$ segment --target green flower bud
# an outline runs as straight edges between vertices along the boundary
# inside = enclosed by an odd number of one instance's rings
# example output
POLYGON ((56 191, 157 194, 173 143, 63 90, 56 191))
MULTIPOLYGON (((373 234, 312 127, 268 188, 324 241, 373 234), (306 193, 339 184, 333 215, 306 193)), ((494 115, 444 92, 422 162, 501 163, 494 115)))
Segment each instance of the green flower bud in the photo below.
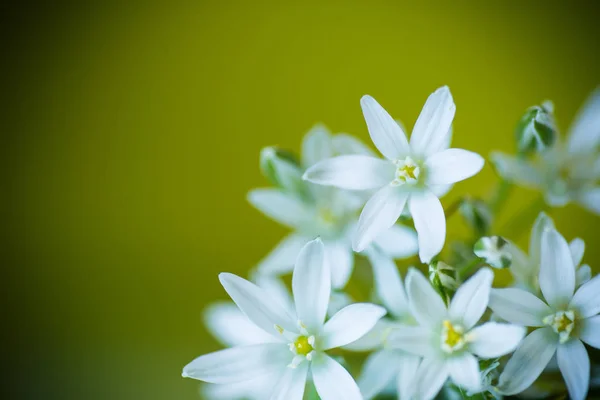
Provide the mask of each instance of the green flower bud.
POLYGON ((448 303, 451 297, 451 293, 457 289, 459 285, 456 279, 456 273, 454 268, 444 262, 438 261, 434 261, 429 266, 428 273, 429 271, 429 280, 433 286, 443 298, 446 303, 448 303))
POLYGON ((485 260, 486 263, 495 268, 500 269, 508 268, 511 264, 512 260, 512 254, 509 249, 508 242, 503 238, 499 236, 494 236, 490 237, 483 237, 478 240, 474 246, 474 253, 479 257, 485 260))
POLYGON ((460 204, 459 211, 469 226, 476 232, 478 236, 484 235, 489 229, 492 223, 492 214, 487 204, 481 200, 471 199, 466 199, 460 204))
POLYGON ((273 147, 266 147, 261 150, 260 157, 260 168, 264 176, 274 185, 288 192, 296 194, 304 197, 307 193, 307 188, 306 184, 302 179, 303 172, 294 154, 290 152, 273 147))
POLYGON ((516 139, 518 152, 524 154, 529 154, 535 152, 541 152, 554 144, 557 136, 557 130, 554 117, 554 106, 550 101, 546 101, 540 106, 533 106, 527 110, 519 122, 516 129, 516 139))

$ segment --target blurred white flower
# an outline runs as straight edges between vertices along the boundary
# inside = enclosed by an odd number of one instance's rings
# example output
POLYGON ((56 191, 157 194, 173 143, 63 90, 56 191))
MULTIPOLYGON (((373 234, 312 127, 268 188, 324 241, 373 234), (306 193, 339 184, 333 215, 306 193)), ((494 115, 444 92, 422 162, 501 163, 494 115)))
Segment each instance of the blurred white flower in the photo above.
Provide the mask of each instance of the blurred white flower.
POLYGON ((494 236, 490 237, 482 237, 474 244, 474 254, 485 260, 486 263, 495 268, 502 269, 509 267, 512 261, 512 254, 509 249, 508 242, 503 238, 499 236, 494 236))
POLYGON ((554 229, 547 229, 542 233, 539 278, 539 284, 545 301, 528 292, 517 288, 493 289, 490 298, 490 308, 503 319, 516 324, 539 328, 530 333, 511 357, 499 379, 498 389, 505 394, 510 395, 520 393, 529 387, 539 376, 556 353, 559 368, 565 380, 571 398, 575 400, 584 399, 588 390, 590 375, 590 361, 582 341, 596 348, 600 348, 600 283, 600 276, 595 277, 576 290, 576 281, 575 266, 569 246, 564 238, 554 229))
POLYGON ((455 107, 449 88, 442 87, 429 96, 415 125, 409 143, 400 125, 370 96, 363 96, 361 104, 371 138, 386 160, 366 155, 345 155, 322 161, 307 170, 303 179, 319 184, 352 190, 378 190, 368 201, 362 210, 353 244, 354 251, 363 251, 378 235, 396 223, 407 203, 418 234, 419 254, 422 262, 428 262, 443 249, 446 232, 444 211, 436 193, 440 188, 471 177, 480 171, 484 163, 483 158, 477 154, 461 149, 448 149, 448 138, 455 111, 455 107))
POLYGON ((522 186, 538 190, 544 193, 547 204, 554 207, 560 207, 572 202, 577 203, 595 214, 600 214, 600 187, 597 183, 600 179, 600 88, 594 91, 583 107, 568 133, 566 141, 557 140, 554 146, 530 160, 497 152, 492 153, 491 158, 499 174, 506 180, 522 186))
POLYGON ((276 380, 270 381, 271 399, 286 400, 302 400, 309 369, 315 386, 321 400, 336 400, 342 397, 349 400, 361 400, 361 394, 351 375, 336 361, 327 355, 324 351, 351 343, 367 333, 385 313, 385 309, 374 304, 358 303, 345 307, 324 323, 331 291, 331 277, 322 240, 316 239, 305 245, 298 256, 292 279, 292 288, 296 313, 291 313, 279 302, 258 286, 233 274, 223 273, 219 276, 222 284, 235 303, 255 325, 273 337, 273 342, 234 347, 205 355, 194 360, 183 369, 183 376, 213 383, 229 384, 269 376, 277 376, 276 380))
MULTIPOLYGON (((281 241, 273 251, 258 264, 258 272, 265 274, 284 274, 292 271, 295 259, 299 251, 305 243, 316 236, 320 236, 325 244, 326 256, 331 265, 333 287, 337 289, 345 286, 352 272, 354 264, 354 255, 352 249, 352 238, 356 229, 359 211, 364 204, 364 198, 353 192, 320 186, 300 181, 305 186, 303 190, 287 191, 275 188, 255 189, 248 194, 248 200, 253 206, 272 219, 295 230, 281 241), (308 199, 301 194, 308 193, 308 199)), ((302 145, 302 168, 307 168, 318 162, 338 154, 351 154, 373 155, 373 152, 352 136, 345 134, 331 135, 324 126, 318 125, 305 135, 302 145)), ((417 243, 415 231, 402 225, 395 225, 380 234, 375 241, 386 253, 394 258, 405 258, 415 255, 417 251, 417 243)))
POLYGON ((486 310, 493 277, 492 271, 484 267, 460 286, 447 307, 426 278, 419 272, 414 269, 409 270, 406 280, 407 294, 412 315, 417 319, 419 326, 405 326, 390 333, 387 340, 390 346, 424 357, 416 373, 414 380, 414 397, 427 400, 434 398, 449 377, 459 387, 476 394, 482 390, 480 370, 477 356, 482 359, 496 358, 511 352, 518 346, 526 331, 522 326, 492 322, 488 322, 476 327, 475 326, 486 310))

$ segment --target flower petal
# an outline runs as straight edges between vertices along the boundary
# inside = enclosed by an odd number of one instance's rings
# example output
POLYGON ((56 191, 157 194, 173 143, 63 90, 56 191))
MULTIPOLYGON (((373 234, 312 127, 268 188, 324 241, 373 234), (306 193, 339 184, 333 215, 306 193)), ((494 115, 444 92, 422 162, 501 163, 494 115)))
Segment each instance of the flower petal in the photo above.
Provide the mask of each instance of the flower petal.
POLYGON ((500 357, 509 353, 516 349, 527 332, 526 328, 517 325, 492 322, 487 322, 480 326, 474 328, 468 334, 470 344, 469 348, 471 352, 484 359, 500 357))
POLYGON ((427 185, 441 185, 452 184, 464 180, 473 176, 479 172, 484 166, 484 159, 479 154, 465 150, 452 148, 436 153, 427 158, 425 164, 427 171, 427 185))
POLYGON ((598 315, 593 317, 587 318, 579 321, 580 325, 580 330, 579 335, 580 339, 589 345, 595 348, 600 349, 600 315, 598 315))
POLYGON ((235 383, 221 384, 205 384, 201 386, 201 392, 202 398, 213 400, 234 400, 263 399, 268 396, 269 390, 272 384, 272 381, 278 379, 281 374, 281 370, 273 373, 262 376, 253 379, 235 383))
POLYGON ((397 377, 397 391, 400 399, 409 399, 413 398, 413 395, 417 372, 422 359, 421 357, 406 353, 402 353, 398 358, 397 363, 399 370, 397 377))
POLYGON ((583 153, 588 152, 596 147, 600 141, 600 88, 596 88, 592 93, 581 108, 572 125, 569 132, 567 145, 570 153, 583 153))
POLYGON ((382 232, 390 228, 397 220, 401 214, 408 198, 408 194, 399 190, 397 187, 386 185, 375 193, 366 203, 360 215, 358 224, 353 244, 353 250, 358 252, 363 250, 382 232))
POLYGON ((374 239, 373 244, 380 248, 383 252, 392 258, 396 259, 401 258, 406 258, 414 256, 418 251, 418 244, 416 232, 411 228, 405 226, 403 225, 395 224, 390 228, 382 232, 374 239))
POLYGON ((304 179, 317 184, 324 185, 333 186, 344 189, 359 190, 376 189, 388 184, 394 179, 395 166, 388 161, 364 155, 343 155, 322 161, 307 169, 303 176, 304 179))
POLYGON ((309 239, 304 236, 292 233, 279 242, 273 250, 264 258, 258 264, 257 269, 259 273, 270 274, 285 274, 293 271, 295 261, 299 252, 309 239))
POLYGON ((255 324, 266 332, 278 337, 280 337, 275 325, 278 325, 289 331, 295 330, 296 326, 295 322, 285 309, 284 306, 276 301, 263 290, 254 284, 244 279, 229 273, 220 273, 219 278, 222 285, 232 299, 246 316, 255 324))
POLYGON ((467 330, 474 326, 484 313, 488 305, 489 298, 491 287, 494 277, 493 272, 488 268, 482 268, 474 275, 459 287, 452 299, 449 309, 449 315, 452 320, 461 321, 467 330))
POLYGON ((382 307, 368 303, 356 303, 345 307, 338 312, 329 320, 325 324, 320 338, 321 340, 320 345, 323 350, 344 346, 357 340, 369 332, 382 317, 386 314, 386 310, 382 307))
POLYGON ((256 274, 256 276, 252 276, 253 281, 273 298, 285 307, 289 314, 293 316, 295 312, 294 302, 291 294, 289 290, 285 285, 282 280, 276 277, 268 275, 256 274))
POLYGON ((450 357, 448 360, 448 367, 451 379, 455 384, 468 391, 473 392, 477 392, 481 391, 481 381, 478 361, 473 355, 468 352, 464 352, 458 356, 450 357))
POLYGON ((277 382, 271 395, 270 400, 302 400, 304 394, 309 366, 309 362, 304 362, 293 368, 287 367, 282 375, 277 382))
POLYGON ((421 326, 399 325, 389 331, 385 341, 386 345, 389 348, 401 350, 414 355, 428 357, 437 356, 436 348, 435 335, 432 330, 421 326))
POLYGON ((358 387, 359 387, 364 399, 368 400, 374 397, 386 388, 389 384, 398 374, 398 352, 387 350, 380 350, 368 356, 365 362, 361 373, 357 380, 358 387))
POLYGON ((333 156, 332 139, 328 129, 322 124, 316 124, 304 137, 302 143, 302 164, 304 168, 310 167, 320 161, 331 158, 333 156))
POLYGON ((266 216, 283 225, 293 228, 300 227, 313 219, 314 209, 296 197, 288 193, 285 193, 278 189, 266 188, 264 189, 256 189, 249 192, 247 197, 250 204, 260 211, 266 216))
POLYGON ((540 288, 545 298, 549 305, 555 308, 562 307, 568 304, 573 295, 575 287, 575 269, 567 242, 556 230, 551 229, 544 231, 542 236, 541 253, 541 259, 539 279, 540 288))
POLYGON ((431 191, 423 191, 425 192, 411 194, 409 201, 409 209, 413 219, 418 236, 419 250, 419 254, 420 260, 424 263, 429 263, 433 257, 441 251, 444 245, 446 233, 446 222, 443 208, 438 198, 431 191))
POLYGON ((448 378, 449 374, 448 368, 445 361, 437 358, 425 358, 421 363, 415 377, 415 387, 416 395, 415 397, 421 400, 431 400, 437 395, 448 378))
POLYGON ((406 136, 399 125, 375 99, 368 95, 362 97, 360 102, 371 139, 379 151, 387 158, 391 160, 399 159, 408 154, 410 150, 406 136))
POLYGON ((544 212, 540 212, 534 223, 530 236, 529 248, 529 252, 530 264, 539 267, 541 260, 541 247, 542 235, 545 230, 550 229, 555 229, 554 224, 552 219, 544 212))
POLYGON ((525 187, 532 188, 540 188, 543 184, 543 176, 541 172, 536 169, 525 160, 519 159, 513 156, 506 155, 498 152, 492 152, 490 158, 500 176, 509 182, 516 183, 525 187))
POLYGON ((492 289, 490 295, 489 305, 493 312, 506 321, 519 325, 535 327, 539 327, 545 325, 542 321, 544 317, 552 314, 552 310, 541 300, 534 295, 524 290, 515 288, 504 288, 500 289, 492 289))
POLYGON ((382 253, 379 249, 371 248, 366 253, 373 269, 375 288, 377 295, 381 302, 392 315, 399 319, 405 317, 409 314, 408 300, 406 294, 400 275, 396 266, 392 259, 382 253))
POLYGON ((345 240, 332 241, 324 240, 325 250, 325 258, 329 265, 331 273, 331 284, 334 289, 341 289, 346 285, 351 275, 354 265, 354 254, 352 251, 350 242, 345 240))
POLYGON ((357 352, 372 351, 380 348, 384 345, 390 331, 395 328, 400 324, 389 319, 381 318, 370 331, 359 339, 345 346, 344 349, 357 352))
POLYGON ((327 310, 331 289, 331 276, 329 265, 325 260, 325 256, 324 245, 320 239, 316 239, 307 243, 303 248, 298 256, 292 279, 292 287, 296 309, 297 317, 312 335, 321 331, 327 310))
POLYGON ((587 318, 600 313, 600 275, 596 275, 595 277, 580 287, 575 294, 572 299, 569 306, 577 309, 579 318, 587 318))
POLYGON ((409 305, 413 315, 420 324, 428 327, 441 326, 442 321, 447 318, 448 312, 442 299, 422 273, 413 268, 410 268, 405 279, 405 285, 409 301, 409 305))
POLYGON ((355 137, 351 135, 344 133, 334 134, 332 142, 334 153, 338 155, 343 155, 356 154, 369 156, 373 157, 377 157, 376 153, 370 148, 361 141, 355 137))
POLYGON ((590 359, 583 343, 577 339, 573 339, 559 345, 557 351, 557 362, 566 384, 571 399, 576 400, 585 400, 588 391, 590 376, 590 359))
POLYGON ((576 286, 579 287, 590 280, 592 275, 591 268, 589 265, 586 264, 579 267, 576 272, 576 286))
POLYGON ((447 143, 456 109, 452 96, 448 87, 444 85, 429 96, 414 126, 410 140, 410 147, 413 152, 421 156, 427 156, 432 154, 437 151, 447 143))
POLYGON ((556 351, 558 340, 557 336, 550 327, 545 327, 534 331, 525 338, 507 363, 502 374, 499 377, 498 389, 505 395, 513 395, 521 392, 528 388, 540 375, 556 351))
POLYGON ((228 347, 253 344, 275 342, 275 338, 258 327, 246 317, 234 303, 228 302, 220 302, 209 305, 204 313, 204 319, 205 325, 210 332, 219 342, 228 347))
POLYGON ((287 345, 282 343, 269 343, 235 347, 200 356, 184 367, 182 376, 200 380, 211 383, 221 384, 238 382, 253 379, 274 372, 279 369, 283 370, 290 361, 292 357, 287 345))
POLYGON ((579 266, 583 258, 585 250, 585 242, 580 238, 574 238, 569 244, 569 246, 574 266, 579 266))
POLYGON ((591 212, 597 215, 600 215, 600 187, 594 187, 583 192, 580 196, 578 200, 581 205, 591 212))
POLYGON ((362 396, 356 383, 348 371, 337 362, 330 357, 323 353, 317 353, 312 362, 311 368, 314 382, 317 392, 321 400, 362 400, 362 396))

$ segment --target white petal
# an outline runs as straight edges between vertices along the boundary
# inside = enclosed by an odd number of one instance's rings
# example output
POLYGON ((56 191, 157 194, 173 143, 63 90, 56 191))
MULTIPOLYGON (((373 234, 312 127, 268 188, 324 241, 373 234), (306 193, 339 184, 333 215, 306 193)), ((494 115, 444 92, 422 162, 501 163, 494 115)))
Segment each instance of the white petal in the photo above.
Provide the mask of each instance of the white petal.
POLYGON ((422 326, 433 327, 441 326, 442 321, 446 319, 448 315, 446 307, 442 299, 422 273, 411 267, 407 274, 405 284, 410 307, 413 315, 422 326))
POLYGON ((408 198, 408 194, 401 191, 397 187, 386 185, 375 193, 367 202, 360 215, 358 225, 353 243, 353 249, 358 252, 363 250, 382 232, 390 228, 397 220, 400 216, 408 198))
POLYGON ((376 189, 388 184, 394 179, 395 166, 388 161, 368 156, 360 155, 343 155, 322 161, 309 168, 303 175, 303 179, 322 185, 334 186, 342 189, 359 190, 376 189))
POLYGON ((597 187, 584 191, 579 198, 579 202, 588 210, 593 213, 600 215, 600 187, 597 187))
POLYGON ((415 377, 415 386, 416 395, 415 397, 421 400, 431 400, 437 395, 448 378, 449 374, 448 368, 444 360, 433 358, 425 358, 421 363, 415 377))
POLYGON ((332 291, 329 302, 327 313, 328 316, 331 317, 339 311, 350 304, 355 303, 351 296, 346 293, 339 291, 332 291))
POLYGON ((382 317, 386 314, 386 310, 382 307, 373 304, 365 303, 356 303, 345 307, 337 313, 329 320, 324 325, 321 337, 321 349, 326 350, 346 345, 357 340, 369 332, 382 317))
POLYGON ((356 341, 344 346, 344 349, 359 352, 370 351, 381 348, 384 345, 390 331, 398 326, 398 323, 386 318, 381 318, 369 332, 356 341))
POLYGON ((530 285, 530 282, 537 281, 539 262, 536 267, 530 262, 530 258, 519 248, 511 242, 508 242, 505 249, 512 255, 512 261, 510 267, 510 271, 513 275, 518 283, 522 285, 530 285))
POLYGON ((467 352, 463 352, 461 355, 450 357, 447 362, 450 375, 453 382, 464 389, 471 392, 477 392, 481 391, 481 384, 479 366, 477 359, 471 354, 467 352))
POLYGON ((585 242, 580 238, 574 238, 569 244, 569 246, 574 266, 579 266, 583 258, 585 250, 585 242))
POLYGON ((345 368, 324 353, 317 353, 313 360, 311 368, 315 386, 321 400, 362 400, 362 396, 356 383, 352 377, 345 368))
POLYGON ((318 162, 333 157, 332 140, 331 135, 326 127, 320 124, 316 124, 304 137, 302 143, 302 164, 304 168, 310 167, 318 162))
POLYGON ((260 400, 268 397, 270 389, 272 385, 271 381, 278 379, 281 374, 281 370, 276 372, 253 379, 240 382, 224 384, 205 384, 201 386, 201 393, 206 399, 215 400, 260 400))
POLYGON ((411 399, 415 388, 416 376, 422 358, 417 356, 405 353, 402 353, 399 357, 397 363, 399 370, 397 377, 397 391, 400 399, 411 399))
POLYGON ((588 354, 582 342, 577 339, 572 339, 563 344, 559 345, 557 351, 557 362, 566 384, 571 399, 576 400, 585 400, 588 391, 590 376, 590 362, 588 354))
POLYGON ((367 256, 371 264, 373 269, 375 288, 377 295, 382 303, 393 316, 399 319, 405 317, 409 314, 408 300, 406 294, 401 278, 396 265, 393 260, 384 254, 378 249, 371 249, 366 252, 367 256))
POLYGON ((433 154, 426 160, 425 165, 427 172, 426 180, 428 185, 441 185, 452 184, 466 179, 475 175, 483 168, 484 160, 480 155, 466 150, 458 149, 449 149, 433 154))
POLYGON ((446 222, 443 208, 438 198, 431 191, 427 191, 420 193, 412 193, 409 200, 409 209, 413 219, 418 236, 419 250, 419 257, 423 263, 429 263, 433 257, 441 251, 444 245, 446 233, 446 222))
POLYGON ((376 153, 372 150, 366 145, 358 139, 353 136, 344 133, 340 133, 333 136, 333 149, 335 154, 340 155, 359 154, 373 157, 377 157, 376 153))
POLYGON ((586 264, 579 267, 576 272, 576 286, 579 287, 590 280, 592 274, 591 267, 586 264))
POLYGON ((504 394, 509 395, 513 395, 521 392, 528 388, 540 375, 556 351, 558 340, 557 336, 550 327, 535 330, 526 337, 509 360, 499 378, 498 389, 504 394))
POLYGON ((292 286, 296 308, 297 317, 307 328, 313 334, 318 333, 322 327, 325 317, 331 291, 331 274, 329 269, 329 265, 325 262, 325 257, 324 246, 320 239, 315 239, 305 245, 298 256, 292 279, 292 286))
POLYGON ((418 245, 416 232, 411 228, 404 226, 405 225, 394 224, 392 227, 382 232, 374 239, 373 244, 380 248, 383 252, 392 258, 406 258, 414 256, 418 251, 418 245))
POLYGON ((361 105, 366 123, 372 140, 379 151, 387 158, 391 160, 399 159, 408 154, 410 150, 406 136, 399 125, 375 99, 370 96, 366 95, 361 98, 361 105))
POLYGON ((276 301, 263 290, 254 284, 244 279, 229 273, 220 273, 219 278, 222 285, 232 299, 246 316, 255 324, 266 332, 278 337, 279 333, 274 325, 278 325, 289 331, 296 330, 296 323, 286 310, 284 306, 276 301))
POLYGON ((280 242, 276 246, 257 266, 258 273, 271 274, 283 274, 291 272, 293 269, 295 261, 299 252, 309 239, 307 237, 293 233, 287 236, 280 242))
POLYGON ((344 287, 350 278, 354 265, 354 254, 352 251, 350 242, 345 240, 333 241, 328 241, 324 241, 325 249, 325 258, 329 265, 331 273, 331 284, 334 289, 340 289, 344 287))
POLYGON ((515 288, 503 288, 501 289, 492 289, 490 295, 489 306, 493 312, 505 320, 518 325, 537 327, 545 325, 542 321, 544 317, 552 314, 552 310, 541 300, 534 295, 524 290, 515 288))
POLYGON ((287 367, 282 375, 277 382, 271 395, 270 400, 302 400, 304 393, 309 366, 309 362, 304 362, 294 368, 287 367))
POLYGON ((274 372, 279 369, 283 370, 290 361, 292 357, 287 345, 282 343, 270 343, 235 347, 200 356, 184 367, 182 376, 192 378, 211 383, 225 384, 252 379, 274 372))
POLYGON ((579 318, 585 318, 593 316, 600 313, 600 275, 596 275, 595 277, 583 285, 578 289, 570 303, 570 307, 577 309, 579 318))
POLYGON ((494 276, 492 272, 489 268, 482 268, 479 271, 460 286, 452 299, 449 310, 450 318, 454 321, 461 321, 466 329, 469 329, 476 324, 486 310, 489 299, 490 291, 494 276))
POLYGON ((596 88, 592 93, 581 108, 570 130, 568 138, 568 149, 570 153, 584 153, 594 149, 600 141, 600 88, 596 88))
POLYGON ((529 188, 539 188, 543 183, 543 178, 542 174, 526 161, 515 157, 496 152, 493 152, 490 156, 490 158, 500 176, 506 180, 529 188))
POLYGON ((527 332, 526 328, 517 325, 492 322, 488 322, 471 330, 468 334, 470 343, 469 350, 481 358, 486 359, 499 357, 509 353, 516 349, 527 332))
POLYGON ((541 244, 543 232, 548 229, 555 229, 554 224, 552 219, 544 212, 540 212, 534 223, 530 236, 529 249, 530 264, 532 264, 539 267, 541 260, 541 244))
POLYGON ((449 87, 445 86, 438 89, 429 96, 414 126, 410 140, 410 146, 412 151, 417 154, 423 156, 427 156, 437 151, 448 141, 448 137, 456 109, 449 87))
POLYGON ((444 197, 453 187, 453 185, 428 185, 429 190, 437 197, 440 198, 444 197))
POLYGON ((370 355, 366 360, 361 373, 357 380, 357 383, 364 398, 368 400, 375 396, 385 389, 388 385, 398 374, 398 352, 390 350, 380 350, 370 355))
POLYGON ((253 190, 248 193, 248 200, 254 207, 273 220, 289 227, 295 228, 304 225, 313 220, 314 210, 308 205, 299 199, 290 194, 277 189, 266 188, 268 189, 257 189, 253 190))
POLYGON ((542 236, 541 255, 541 261, 539 279, 540 288, 545 298, 549 305, 555 308, 563 307, 567 305, 573 295, 575 287, 575 270, 568 245, 565 239, 554 229, 545 230, 542 236))
POLYGON ((273 342, 275 338, 258 327, 247 318, 234 303, 226 302, 212 304, 204 311, 204 319, 205 325, 210 332, 219 342, 228 347, 253 344, 273 342))
POLYGON ((268 275, 263 275, 259 274, 252 278, 256 284, 266 292, 274 299, 278 302, 283 305, 290 315, 294 315, 295 311, 294 302, 290 292, 281 279, 268 275))
MULTIPOLYGON (((386 344, 389 348, 401 350, 417 356, 431 357, 437 355, 436 349, 437 351, 439 348, 439 342, 436 342, 436 335, 431 329, 419 326, 401 325, 391 330, 388 334, 385 340, 386 344)), ((439 341, 439 336, 437 336, 437 340, 439 341)))
POLYGON ((600 349, 600 315, 598 315, 593 317, 584 319, 579 321, 580 327, 579 338, 589 345, 595 348, 600 349))

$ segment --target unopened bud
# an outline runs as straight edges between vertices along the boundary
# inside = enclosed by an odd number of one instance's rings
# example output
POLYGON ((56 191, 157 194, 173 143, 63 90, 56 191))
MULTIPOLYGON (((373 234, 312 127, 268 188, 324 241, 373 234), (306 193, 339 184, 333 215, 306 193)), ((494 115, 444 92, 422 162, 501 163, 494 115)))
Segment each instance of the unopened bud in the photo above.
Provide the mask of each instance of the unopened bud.
POLYGON ((288 192, 303 196, 307 193, 306 184, 302 179, 302 170, 294 154, 290 152, 273 147, 266 147, 261 150, 260 157, 260 168, 264 176, 274 185, 288 192))
POLYGON ((528 154, 535 152, 541 152, 554 144, 557 136, 557 130, 553 113, 554 109, 553 105, 550 101, 546 101, 540 106, 533 106, 527 110, 517 125, 516 132, 517 149, 519 153, 528 154))
POLYGON ((474 253, 479 257, 485 260, 486 263, 495 268, 500 269, 508 268, 511 264, 512 260, 512 254, 509 249, 508 242, 503 238, 499 236, 494 236, 490 237, 483 237, 478 240, 474 246, 474 253))
POLYGON ((487 204, 481 200, 471 199, 466 199, 460 204, 459 211, 467 223, 479 236, 485 234, 489 229, 492 223, 492 214, 487 204))

